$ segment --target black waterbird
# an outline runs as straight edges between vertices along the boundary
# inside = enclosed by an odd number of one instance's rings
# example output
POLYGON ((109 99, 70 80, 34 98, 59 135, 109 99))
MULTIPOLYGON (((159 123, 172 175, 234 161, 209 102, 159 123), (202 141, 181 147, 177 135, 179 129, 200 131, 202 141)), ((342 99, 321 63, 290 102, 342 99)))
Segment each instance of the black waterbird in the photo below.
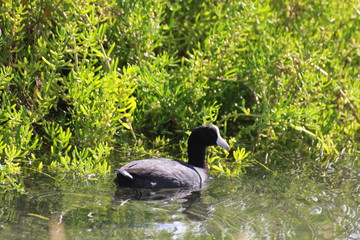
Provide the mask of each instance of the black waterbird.
POLYGON ((146 159, 133 161, 116 170, 116 177, 114 181, 119 187, 144 188, 186 188, 201 189, 207 185, 209 176, 207 164, 205 158, 205 153, 206 147, 210 146, 217 145, 229 150, 229 146, 226 142, 220 135, 218 127, 214 125, 207 125, 194 129, 188 140, 188 163, 166 158, 146 159))

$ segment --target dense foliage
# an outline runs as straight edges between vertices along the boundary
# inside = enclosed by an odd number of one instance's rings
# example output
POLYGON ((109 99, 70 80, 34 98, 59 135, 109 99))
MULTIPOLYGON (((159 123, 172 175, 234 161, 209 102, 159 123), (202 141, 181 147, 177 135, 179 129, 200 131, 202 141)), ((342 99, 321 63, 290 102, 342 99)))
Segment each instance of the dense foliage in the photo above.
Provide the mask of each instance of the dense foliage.
MULTIPOLYGON (((125 160, 144 155, 156 156, 174 150, 167 145, 169 141, 178 143, 184 153, 188 131, 204 123, 217 123, 235 150, 230 154, 215 148, 209 157, 212 173, 236 176, 244 172, 248 166, 256 165, 273 172, 286 168, 303 168, 307 166, 327 167, 335 163, 350 164, 344 155, 356 152, 359 140, 360 58, 360 7, 355 0, 301 1, 227 1, 109 0, 105 1, 37 0, 5 0, 0 3, 0 162, 0 185, 5 189, 24 189, 25 179, 38 172, 57 179, 68 173, 89 177, 109 172, 112 168, 109 160, 115 146, 120 149, 118 155, 125 160), (294 151, 286 155, 285 147, 294 151)), ((177 154, 179 158, 186 159, 185 154, 177 154)))

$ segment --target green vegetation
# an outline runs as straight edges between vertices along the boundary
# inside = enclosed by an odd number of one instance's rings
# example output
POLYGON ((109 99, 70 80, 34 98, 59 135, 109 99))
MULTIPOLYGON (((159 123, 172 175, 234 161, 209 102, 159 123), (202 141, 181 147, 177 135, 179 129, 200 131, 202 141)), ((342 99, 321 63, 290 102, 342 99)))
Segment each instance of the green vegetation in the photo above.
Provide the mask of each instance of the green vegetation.
MULTIPOLYGON (((360 7, 355 0, 303 1, 221 1, 109 0, 105 1, 37 0, 5 0, 0 3, 0 171, 0 186, 5 190, 13 189, 24 190, 26 179, 39 173, 60 180, 66 174, 89 177, 110 172, 112 168, 110 158, 115 147, 124 160, 144 155, 153 156, 176 150, 179 159, 185 159, 187 132, 201 124, 216 123, 235 150, 229 153, 214 148, 209 157, 212 174, 235 177, 242 174, 251 166, 259 166, 266 171, 277 172, 283 169, 306 169, 313 166, 319 169, 335 164, 356 165, 343 155, 359 153, 360 63, 360 7), (169 142, 174 143, 175 147, 166 146, 169 142)), ((120 165, 118 158, 114 165, 120 165)))

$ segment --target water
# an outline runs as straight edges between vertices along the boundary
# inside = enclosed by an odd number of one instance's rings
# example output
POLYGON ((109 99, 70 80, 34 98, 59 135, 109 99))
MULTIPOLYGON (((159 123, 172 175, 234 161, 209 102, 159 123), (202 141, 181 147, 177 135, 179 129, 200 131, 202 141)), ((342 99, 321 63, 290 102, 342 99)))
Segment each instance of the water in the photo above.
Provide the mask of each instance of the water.
POLYGON ((26 195, 5 194, 1 196, 0 209, 0 239, 179 239, 360 239, 360 189, 359 185, 360 173, 347 168, 343 168, 330 172, 325 176, 313 178, 295 175, 253 177, 245 176, 240 179, 214 179, 206 190, 201 192, 171 191, 154 192, 146 191, 118 191, 112 181, 112 176, 97 180, 66 180, 60 185, 48 183, 49 179, 33 181, 26 195))

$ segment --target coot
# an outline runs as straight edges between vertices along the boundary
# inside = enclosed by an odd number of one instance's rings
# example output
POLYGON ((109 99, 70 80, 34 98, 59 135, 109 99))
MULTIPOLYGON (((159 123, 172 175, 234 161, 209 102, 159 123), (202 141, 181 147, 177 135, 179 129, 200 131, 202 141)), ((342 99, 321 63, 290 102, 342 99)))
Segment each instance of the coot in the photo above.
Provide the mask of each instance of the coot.
POLYGON ((146 159, 133 161, 116 170, 116 177, 114 181, 119 187, 144 188, 195 188, 200 189, 207 183, 209 175, 207 164, 205 158, 205 151, 207 146, 218 145, 228 150, 229 150, 229 146, 226 142, 220 135, 218 127, 214 125, 207 125, 194 129, 188 140, 188 163, 166 158, 146 159))

